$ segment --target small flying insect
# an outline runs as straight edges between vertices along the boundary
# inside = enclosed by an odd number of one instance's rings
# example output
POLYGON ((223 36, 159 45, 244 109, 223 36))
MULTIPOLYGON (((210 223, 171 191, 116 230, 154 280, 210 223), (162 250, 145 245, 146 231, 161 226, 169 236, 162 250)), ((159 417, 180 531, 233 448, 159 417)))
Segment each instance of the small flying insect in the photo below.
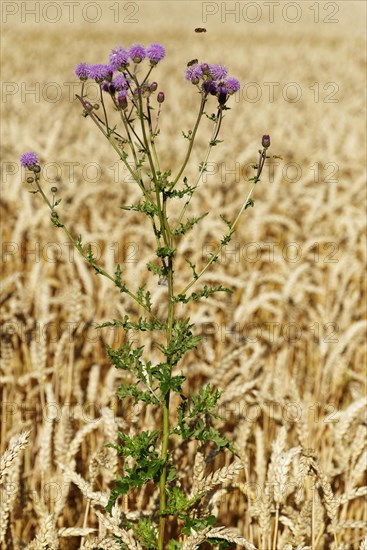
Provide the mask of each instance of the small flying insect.
POLYGON ((189 67, 198 63, 198 59, 194 59, 192 60, 187 63, 187 67, 189 67))
POLYGON ((203 33, 207 32, 207 29, 198 27, 199 28, 195 28, 194 32, 199 33, 203 33))

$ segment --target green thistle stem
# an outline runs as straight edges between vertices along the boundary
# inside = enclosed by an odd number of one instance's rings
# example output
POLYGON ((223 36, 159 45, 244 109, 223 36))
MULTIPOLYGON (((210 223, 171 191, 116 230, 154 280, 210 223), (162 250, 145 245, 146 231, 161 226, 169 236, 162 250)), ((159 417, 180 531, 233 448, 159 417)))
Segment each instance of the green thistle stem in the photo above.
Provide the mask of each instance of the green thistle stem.
POLYGON ((180 170, 174 181, 174 185, 176 185, 185 169, 189 160, 192 150, 195 139, 196 134, 204 111, 205 104, 207 100, 205 96, 202 95, 201 103, 197 119, 194 128, 190 137, 190 142, 184 161, 180 170))

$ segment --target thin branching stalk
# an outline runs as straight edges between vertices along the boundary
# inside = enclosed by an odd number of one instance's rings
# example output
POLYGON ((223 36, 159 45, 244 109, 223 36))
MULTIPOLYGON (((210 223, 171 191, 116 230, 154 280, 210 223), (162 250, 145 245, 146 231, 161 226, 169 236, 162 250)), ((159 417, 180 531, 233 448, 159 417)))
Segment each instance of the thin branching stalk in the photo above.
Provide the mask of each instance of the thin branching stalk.
MULTIPOLYGON (((206 170, 207 164, 209 157, 214 145, 215 136, 219 133, 217 130, 219 122, 217 117, 216 125, 215 124, 211 138, 205 155, 204 160, 201 164, 199 174, 193 188, 194 192, 198 186, 203 174, 206 170)), ((172 232, 176 231, 182 220, 185 214, 193 195, 193 192, 187 200, 184 205, 180 213, 177 221, 174 226, 172 232)))
POLYGON ((206 95, 202 92, 201 102, 196 122, 193 130, 191 134, 189 139, 190 141, 188 149, 182 165, 174 181, 174 185, 176 185, 185 169, 189 161, 192 150, 196 135, 204 110, 207 99, 206 95))

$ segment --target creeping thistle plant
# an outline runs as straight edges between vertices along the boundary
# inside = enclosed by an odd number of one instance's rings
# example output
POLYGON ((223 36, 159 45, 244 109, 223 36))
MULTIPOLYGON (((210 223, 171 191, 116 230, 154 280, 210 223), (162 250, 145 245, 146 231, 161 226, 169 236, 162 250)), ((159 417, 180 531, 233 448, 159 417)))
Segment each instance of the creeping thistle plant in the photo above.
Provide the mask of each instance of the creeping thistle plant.
MULTIPOLYGON (((197 518, 195 510, 206 491, 188 497, 181 488, 176 476, 172 442, 196 440, 202 449, 215 448, 215 453, 226 451, 236 453, 231 444, 214 426, 215 410, 221 391, 208 385, 200 389, 197 394, 184 395, 183 385, 186 379, 178 370, 185 354, 198 346, 201 336, 194 336, 190 318, 178 318, 174 310, 179 302, 186 304, 219 292, 231 293, 229 287, 204 285, 197 293, 191 291, 211 265, 217 261, 222 249, 230 242, 243 211, 254 204, 252 194, 260 178, 270 143, 269 136, 264 135, 250 190, 234 220, 223 219, 227 228, 218 248, 200 269, 188 260, 192 275, 185 288, 177 289, 173 283, 177 244, 191 228, 206 216, 186 217, 188 206, 206 168, 210 152, 219 142, 218 138, 224 113, 231 96, 240 89, 238 80, 227 76, 227 68, 217 64, 189 62, 184 76, 199 92, 199 110, 193 129, 183 136, 187 141, 187 149, 181 166, 176 174, 161 167, 163 163, 157 151, 160 118, 165 99, 164 91, 158 91, 158 83, 149 79, 165 55, 165 49, 157 43, 146 48, 136 44, 128 50, 118 47, 112 51, 108 64, 89 65, 81 62, 74 71, 81 82, 81 93, 76 96, 83 108, 83 116, 91 120, 112 146, 141 191, 142 199, 140 203, 120 206, 125 211, 134 210, 146 216, 154 234, 156 245, 156 261, 147 263, 147 268, 168 290, 167 318, 161 319, 154 315, 150 292, 142 285, 136 290, 126 286, 120 264, 111 275, 95 260, 90 246, 84 249, 81 236, 74 237, 64 224, 58 210, 61 199, 57 199, 57 190, 54 186, 49 197, 41 186, 41 170, 37 155, 31 151, 21 156, 21 164, 30 171, 27 181, 32 187, 31 192, 40 194, 50 209, 52 223, 64 231, 77 250, 98 274, 108 278, 123 293, 127 293, 143 314, 133 321, 127 314, 122 319, 104 323, 102 327, 111 326, 122 327, 128 336, 130 330, 161 333, 160 343, 156 343, 163 359, 157 365, 143 358, 144 346, 135 346, 127 340, 118 350, 107 346, 108 356, 116 368, 126 371, 136 382, 122 384, 117 391, 118 396, 133 403, 160 409, 161 423, 155 431, 144 431, 132 437, 120 432, 120 444, 112 445, 124 458, 123 472, 112 489, 107 507, 110 513, 119 497, 150 483, 159 486, 159 508, 151 519, 125 523, 125 527, 133 530, 138 541, 146 548, 181 548, 182 537, 197 532, 209 533, 216 518, 203 510, 197 518), (185 174, 202 117, 209 117, 213 127, 206 152, 195 181, 189 181, 185 174), (100 94, 99 102, 91 104, 85 92, 85 83, 89 78, 99 84, 100 94), (170 202, 181 200, 182 209, 174 223, 169 213, 170 202), (170 520, 177 525, 173 540, 168 540, 170 520), (176 393, 180 404, 172 412, 171 395, 176 393), (121 130, 112 121, 118 114, 121 121, 121 130), (217 113, 208 115, 207 106, 217 113)), ((127 545, 120 541, 123 548, 127 545)))

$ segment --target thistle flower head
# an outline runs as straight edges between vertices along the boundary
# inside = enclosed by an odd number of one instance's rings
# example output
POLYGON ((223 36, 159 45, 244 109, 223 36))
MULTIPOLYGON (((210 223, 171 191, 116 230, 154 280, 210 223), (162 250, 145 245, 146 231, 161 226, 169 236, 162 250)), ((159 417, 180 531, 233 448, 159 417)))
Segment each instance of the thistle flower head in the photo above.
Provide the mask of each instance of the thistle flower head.
POLYGON ((203 86, 204 91, 208 94, 210 93, 212 95, 216 95, 218 90, 218 86, 216 82, 210 81, 204 81, 203 86))
POLYGON ((115 70, 120 70, 126 68, 126 67, 129 63, 129 53, 122 47, 120 46, 113 49, 109 57, 109 61, 111 66, 115 70))
POLYGON ((105 80, 111 81, 112 77, 114 68, 109 64, 95 64, 88 67, 87 74, 89 78, 94 80, 99 83, 103 82, 105 80))
POLYGON ((20 157, 20 161, 22 166, 25 168, 31 169, 39 164, 39 159, 36 153, 35 153, 31 151, 29 152, 23 153, 20 157))
POLYGON ((229 97, 240 89, 239 81, 233 77, 226 78, 228 72, 226 67, 220 64, 196 63, 195 64, 187 68, 185 72, 185 79, 198 86, 202 80, 201 86, 206 95, 210 94, 218 96, 219 105, 224 105, 229 97))
POLYGON ((145 49, 142 45, 136 44, 132 46, 131 46, 128 53, 131 60, 135 63, 140 63, 146 56, 146 51, 145 49))
POLYGON ((228 90, 226 86, 224 81, 220 81, 216 86, 217 92, 217 94, 228 94, 228 90))
POLYGON ((76 66, 74 71, 77 77, 82 81, 86 81, 88 78, 88 73, 89 65, 83 61, 76 66))
POLYGON ((196 64, 192 66, 187 68, 185 72, 185 76, 186 80, 187 80, 194 84, 198 84, 199 82, 203 77, 203 71, 201 65, 196 64))
POLYGON ((104 92, 114 94, 116 90, 112 82, 104 81, 103 81, 102 85, 102 89, 104 92))
POLYGON ((230 77, 225 80, 225 86, 227 90, 230 95, 235 93, 240 90, 240 85, 239 81, 235 78, 234 77, 230 77))
POLYGON ((122 73, 118 73, 114 78, 113 77, 112 84, 117 91, 128 89, 128 83, 125 77, 122 73))
POLYGON ((146 50, 146 56, 147 56, 149 60, 151 65, 153 66, 155 65, 165 57, 165 49, 162 45, 154 43, 149 46, 146 50))
POLYGON ((220 80, 224 79, 227 75, 228 71, 226 67, 218 64, 210 64, 209 66, 209 70, 210 74, 214 80, 220 80))

